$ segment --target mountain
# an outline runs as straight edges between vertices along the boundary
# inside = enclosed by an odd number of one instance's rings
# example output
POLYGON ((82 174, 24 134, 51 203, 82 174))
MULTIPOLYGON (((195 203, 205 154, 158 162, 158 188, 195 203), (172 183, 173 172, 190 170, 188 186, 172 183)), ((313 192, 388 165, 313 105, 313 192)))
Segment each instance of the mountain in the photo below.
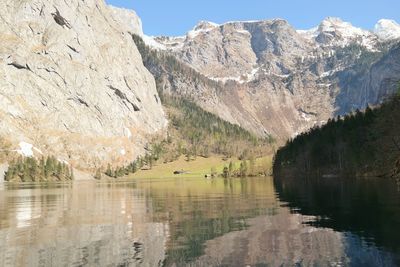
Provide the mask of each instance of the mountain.
POLYGON ((397 62, 400 25, 392 21, 381 20, 373 31, 363 30, 337 18, 327 18, 318 26, 309 30, 296 30, 287 21, 279 19, 260 21, 230 22, 221 25, 203 21, 182 37, 145 37, 145 41, 156 49, 166 51, 208 79, 219 83, 219 88, 212 86, 207 89, 214 101, 197 98, 198 91, 195 86, 184 86, 186 94, 192 95, 201 106, 233 123, 237 124, 260 135, 272 134, 276 138, 283 140, 296 135, 316 125, 323 125, 330 118, 379 103, 394 92, 400 79, 400 74, 397 62), (218 111, 209 103, 217 103, 223 111, 218 111))
MULTIPOLYGON (((373 31, 362 30, 337 18, 327 18, 318 26, 309 30, 296 30, 286 20, 278 19, 261 21, 229 22, 221 25, 203 21, 183 37, 149 37, 143 33, 141 20, 135 12, 106 5, 102 0, 72 1, 53 0, 17 1, 6 0, 0 14, 3 22, 0 26, 1 39, 0 58, 1 91, 0 96, 0 136, 9 139, 8 149, 26 156, 55 155, 59 161, 82 168, 96 169, 105 164, 124 165, 149 151, 147 145, 154 135, 165 135, 168 124, 161 97, 168 95, 174 104, 170 111, 185 115, 184 110, 175 110, 184 107, 200 116, 243 136, 252 136, 234 125, 238 125, 268 140, 272 137, 282 142, 316 125, 322 125, 332 117, 380 103, 394 92, 400 79, 399 50, 400 25, 390 20, 380 20, 373 31), (133 39, 139 35, 156 53, 140 53, 133 39)), ((215 127, 206 123, 202 130, 215 127)))
POLYGON ((129 32, 138 27, 140 20, 133 12, 109 7, 101 0, 73 0, 25 1, 5 0, 1 5, 0 16, 1 20, 0 29, 1 42, 0 55, 0 135, 11 140, 13 149, 25 156, 47 154, 55 155, 60 161, 72 163, 75 167, 92 168, 108 162, 118 163, 129 162, 145 152, 144 148, 151 135, 163 130, 167 125, 167 120, 157 93, 154 78, 142 64, 142 60, 129 32))
MULTIPOLYGON (((132 34, 134 40, 142 57, 144 64, 156 78, 157 89, 162 103, 168 115, 170 126, 168 130, 168 143, 161 144, 162 148, 163 160, 167 162, 178 159, 183 153, 188 158, 199 156, 206 157, 217 154, 227 158, 236 157, 242 158, 261 156, 272 152, 271 148, 274 141, 270 136, 260 138, 253 133, 221 118, 230 114, 225 112, 230 110, 220 99, 221 92, 224 88, 217 82, 209 79, 186 64, 181 62, 169 53, 152 49, 145 44, 141 36, 132 34)), ((244 114, 238 112, 239 116, 244 114)))
POLYGON ((400 25, 396 22, 392 20, 382 19, 375 25, 374 32, 380 39, 385 40, 391 40, 400 38, 400 25))

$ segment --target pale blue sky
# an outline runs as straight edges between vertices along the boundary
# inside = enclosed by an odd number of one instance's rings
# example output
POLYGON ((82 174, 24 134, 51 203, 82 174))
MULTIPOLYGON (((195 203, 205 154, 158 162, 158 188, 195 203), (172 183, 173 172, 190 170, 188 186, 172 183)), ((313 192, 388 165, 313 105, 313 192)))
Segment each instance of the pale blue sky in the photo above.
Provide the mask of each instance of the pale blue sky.
POLYGON ((133 9, 137 12, 142 19, 144 30, 147 35, 183 35, 201 20, 207 20, 219 23, 235 20, 255 20, 277 18, 282 18, 288 20, 296 29, 307 29, 316 26, 324 17, 331 16, 340 17, 344 20, 351 22, 353 25, 367 29, 371 29, 379 19, 384 18, 393 19, 400 23, 400 0, 331 0, 327 1, 319 0, 248 0, 244 1, 226 0, 118 0, 106 0, 107 3, 117 6, 133 9))

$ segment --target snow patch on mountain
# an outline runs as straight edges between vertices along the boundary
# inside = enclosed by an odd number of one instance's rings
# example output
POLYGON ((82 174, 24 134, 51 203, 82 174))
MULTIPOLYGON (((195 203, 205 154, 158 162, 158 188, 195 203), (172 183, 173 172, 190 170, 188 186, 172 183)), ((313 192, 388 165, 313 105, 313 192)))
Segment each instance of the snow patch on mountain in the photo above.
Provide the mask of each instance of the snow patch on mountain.
POLYGON ((298 30, 297 32, 307 39, 317 42, 318 45, 326 47, 335 46, 344 47, 354 42, 359 44, 365 47, 370 50, 376 50, 375 47, 377 38, 372 32, 354 26, 350 23, 344 21, 339 18, 332 17, 328 17, 322 21, 320 25, 311 29, 307 30, 298 30))
POLYGON ((221 25, 211 22, 206 21, 202 21, 194 27, 194 29, 188 32, 187 37, 192 39, 197 37, 198 35, 206 33, 220 26, 221 25))
POLYGON ((32 157, 34 156, 33 149, 33 145, 25 142, 20 142, 19 145, 20 149, 17 150, 17 153, 25 157, 32 157))
MULTIPOLYGON (((371 51, 377 51, 376 47, 379 41, 387 41, 400 39, 400 25, 396 22, 392 20, 382 19, 376 25, 373 31, 365 30, 361 28, 353 26, 351 23, 343 21, 342 19, 334 17, 327 17, 317 26, 307 30, 296 30, 304 38, 315 43, 319 46, 327 48, 330 47, 344 47, 353 43, 357 43, 362 46, 371 51)), ((207 21, 201 21, 190 31, 185 36, 171 37, 151 37, 144 35, 143 38, 148 45, 156 49, 169 50, 180 50, 187 42, 211 31, 219 27, 232 24, 250 24, 264 22, 259 20, 252 21, 231 21, 220 24, 207 21)), ((247 30, 239 28, 236 31, 241 34, 250 34, 247 30)), ((277 21, 278 19, 270 21, 277 21)))
POLYGON ((345 22, 339 18, 332 17, 328 17, 322 21, 318 28, 319 33, 328 32, 333 32, 340 33, 342 37, 347 38, 352 38, 358 36, 369 36, 370 32, 354 26, 350 23, 349 22, 345 22))
POLYGON ((317 37, 318 35, 318 27, 314 27, 308 30, 297 30, 298 33, 309 39, 312 39, 317 37))
POLYGON ((250 82, 256 79, 258 73, 260 69, 260 67, 259 67, 252 69, 249 73, 234 77, 233 76, 223 77, 207 77, 210 79, 219 82, 225 83, 229 81, 234 81, 240 84, 242 84, 250 82))
POLYGON ((400 38, 400 26, 396 21, 387 19, 380 19, 374 28, 374 33, 382 40, 387 41, 391 40, 398 39, 400 38))
POLYGON ((142 36, 141 36, 146 45, 149 46, 154 49, 159 50, 167 50, 167 46, 155 40, 155 37, 151 36, 144 35, 142 36))

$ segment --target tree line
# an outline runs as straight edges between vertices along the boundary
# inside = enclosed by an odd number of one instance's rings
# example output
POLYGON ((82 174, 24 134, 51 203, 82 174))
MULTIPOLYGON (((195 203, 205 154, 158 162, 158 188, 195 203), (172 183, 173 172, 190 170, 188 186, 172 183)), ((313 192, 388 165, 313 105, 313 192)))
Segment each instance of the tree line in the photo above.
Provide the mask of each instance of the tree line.
POLYGON ((74 175, 72 167, 65 163, 59 160, 52 156, 46 157, 48 158, 43 157, 38 160, 33 157, 22 157, 22 156, 17 159, 13 160, 9 163, 9 167, 5 175, 4 180, 7 181, 33 182, 48 181, 65 181, 74 179, 74 175))
POLYGON ((359 176, 399 176, 400 170, 400 96, 396 95, 375 109, 368 108, 363 112, 358 110, 348 115, 329 120, 327 124, 321 127, 316 127, 288 141, 286 145, 277 151, 274 159, 273 170, 275 175, 300 175, 313 176, 336 175, 359 176))

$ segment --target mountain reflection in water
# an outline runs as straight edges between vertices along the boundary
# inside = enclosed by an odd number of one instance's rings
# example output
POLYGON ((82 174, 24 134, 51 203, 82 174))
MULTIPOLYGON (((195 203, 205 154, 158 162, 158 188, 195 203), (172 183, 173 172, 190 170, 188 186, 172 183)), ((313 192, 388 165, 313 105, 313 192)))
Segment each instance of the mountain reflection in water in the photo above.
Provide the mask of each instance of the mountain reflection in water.
POLYGON ((366 242, 364 237, 350 228, 341 228, 319 224, 322 217, 332 215, 319 212, 303 213, 301 202, 297 203, 296 193, 287 184, 276 183, 280 197, 289 202, 282 202, 279 198, 272 178, 224 179, 213 180, 177 178, 127 181, 123 182, 79 182, 60 184, 25 184, 17 185, 5 184, 0 190, 0 266, 7 266, 247 266, 290 266, 297 265, 332 266, 394 266, 396 251, 385 243, 375 243, 372 235, 366 242), (292 196, 294 201, 289 203, 292 196))

